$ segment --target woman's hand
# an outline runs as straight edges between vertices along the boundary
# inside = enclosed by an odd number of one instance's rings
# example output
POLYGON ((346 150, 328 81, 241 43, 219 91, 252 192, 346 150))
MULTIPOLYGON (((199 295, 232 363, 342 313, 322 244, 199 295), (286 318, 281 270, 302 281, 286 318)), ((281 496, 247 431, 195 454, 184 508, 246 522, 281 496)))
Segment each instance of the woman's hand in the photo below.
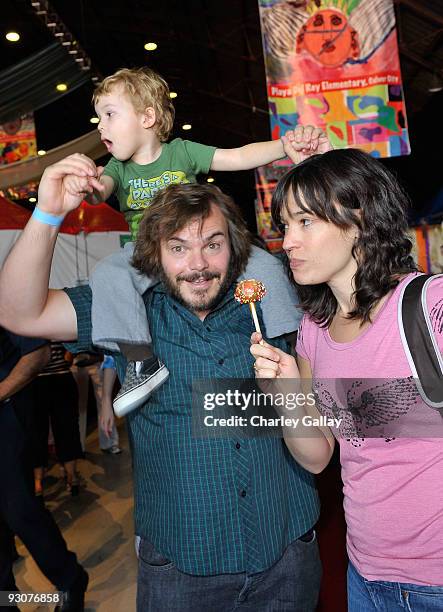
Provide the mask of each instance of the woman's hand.
MULTIPOLYGON (((312 391, 310 383, 312 376, 310 365, 307 360, 299 358, 300 370, 297 364, 295 358, 281 350, 272 346, 265 342, 263 345, 258 344, 262 338, 261 334, 254 332, 251 337, 251 346, 250 351, 256 360, 254 366, 258 385, 263 392, 273 394, 274 399, 282 395, 284 400, 287 394, 299 393, 305 396, 312 391)), ((334 446, 334 438, 328 427, 314 427, 305 425, 302 418, 307 415, 316 418, 321 417, 316 407, 304 402, 294 408, 283 403, 274 401, 273 407, 277 415, 292 418, 299 418, 301 423, 298 429, 299 435, 294 435, 293 427, 282 425, 283 438, 290 452, 297 462, 308 471, 317 474, 323 470, 330 460, 334 446), (313 430, 317 430, 317 435, 312 434, 313 430), (306 437, 302 434, 306 428, 306 437)))
POLYGON ((251 336, 251 346, 250 350, 255 359, 254 368, 257 378, 300 378, 300 374, 294 357, 275 347, 264 341, 261 334, 254 332, 251 336))

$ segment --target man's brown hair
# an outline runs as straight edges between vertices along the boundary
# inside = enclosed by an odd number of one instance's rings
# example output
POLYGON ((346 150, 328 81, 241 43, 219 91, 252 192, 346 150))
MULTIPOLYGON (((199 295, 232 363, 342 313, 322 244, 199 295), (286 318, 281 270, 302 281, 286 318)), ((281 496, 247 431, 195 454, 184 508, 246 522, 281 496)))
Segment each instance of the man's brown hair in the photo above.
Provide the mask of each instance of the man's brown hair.
POLYGON ((151 277, 161 277, 161 240, 167 240, 195 219, 205 220, 210 214, 212 205, 217 206, 226 219, 231 249, 231 258, 230 263, 233 278, 237 278, 246 266, 249 257, 251 245, 250 235, 245 222, 239 209, 232 199, 215 186, 192 184, 170 185, 158 193, 150 206, 145 212, 139 228, 132 263, 135 268, 151 277))
POLYGON ((137 113, 143 113, 148 106, 154 108, 156 119, 154 128, 161 142, 166 142, 172 130, 175 112, 170 96, 169 88, 165 80, 157 73, 149 68, 140 68, 136 69, 122 69, 104 79, 97 87, 94 92, 92 101, 95 106, 101 96, 110 94, 116 87, 121 86, 137 113))

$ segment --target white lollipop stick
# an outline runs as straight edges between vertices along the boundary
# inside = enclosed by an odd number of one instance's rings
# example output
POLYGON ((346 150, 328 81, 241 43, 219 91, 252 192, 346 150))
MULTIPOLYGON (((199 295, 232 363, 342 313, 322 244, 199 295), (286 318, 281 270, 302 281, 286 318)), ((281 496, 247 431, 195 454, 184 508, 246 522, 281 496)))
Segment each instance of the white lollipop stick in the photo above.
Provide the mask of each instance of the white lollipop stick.
MULTIPOLYGON (((255 327, 256 331, 262 335, 262 333, 259 322, 254 302, 249 302, 249 304, 251 312, 255 327)), ((263 340, 261 340, 259 344, 264 345, 263 340)))

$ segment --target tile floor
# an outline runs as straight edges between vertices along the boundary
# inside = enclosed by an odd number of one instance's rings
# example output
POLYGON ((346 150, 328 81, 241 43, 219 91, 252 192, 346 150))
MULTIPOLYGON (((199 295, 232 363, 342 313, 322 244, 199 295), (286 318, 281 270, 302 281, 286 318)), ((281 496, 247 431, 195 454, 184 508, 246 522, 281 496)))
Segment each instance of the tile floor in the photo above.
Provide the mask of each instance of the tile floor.
MULTIPOLYGON (((124 424, 121 423, 120 431, 121 445, 125 452, 119 455, 106 455, 99 451, 96 430, 88 436, 86 444, 86 459, 79 462, 79 470, 84 481, 78 498, 73 498, 65 492, 58 466, 53 466, 49 472, 45 484, 45 501, 61 529, 70 549, 74 551, 88 572, 90 579, 85 608, 86 612, 130 612, 135 610, 136 582, 136 557, 134 547, 132 481, 130 457, 124 424)), ((18 587, 24 592, 49 592, 55 590, 41 573, 23 545, 18 540, 16 549, 23 558, 15 563, 14 570, 18 587)), ((26 605, 21 608, 24 612, 53 610, 53 607, 26 605)))

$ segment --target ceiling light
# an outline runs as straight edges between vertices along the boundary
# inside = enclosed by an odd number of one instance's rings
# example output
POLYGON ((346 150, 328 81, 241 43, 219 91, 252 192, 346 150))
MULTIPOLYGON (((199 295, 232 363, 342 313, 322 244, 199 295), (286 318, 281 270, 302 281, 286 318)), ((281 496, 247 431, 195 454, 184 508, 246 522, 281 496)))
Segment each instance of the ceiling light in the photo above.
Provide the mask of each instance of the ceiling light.
POLYGON ((175 92, 171 91, 169 95, 171 99, 176 98, 178 94, 175 92))
POLYGON ((215 181, 216 180, 212 177, 208 177, 207 180, 208 183, 211 183, 215 181))
POLYGON ((66 91, 68 88, 67 84, 63 83, 58 83, 56 86, 57 91, 62 92, 66 91))
POLYGON ((192 127, 192 125, 188 123, 187 124, 183 124, 182 127, 183 130, 190 130, 192 127))
POLYGON ((148 51, 153 51, 157 49, 157 44, 153 42, 149 42, 144 45, 144 49, 148 51))
POLYGON ((40 7, 40 2, 38 1, 34 1, 30 4, 32 4, 32 6, 36 8, 36 7, 40 7))
POLYGON ((90 123, 94 124, 98 124, 100 121, 98 117, 93 117, 91 118, 90 119, 90 123))
POLYGON ((6 39, 11 42, 16 42, 20 39, 20 35, 16 32, 11 31, 6 34, 6 39))
POLYGON ((40 156, 46 155, 46 151, 42 149, 41 149, 37 151, 37 154, 40 156))
POLYGON ((48 22, 46 23, 47 27, 56 27, 57 25, 57 23, 55 22, 48 22))
POLYGON ((54 35, 56 37, 62 37, 64 36, 64 32, 58 31, 59 32, 55 32, 54 35))
POLYGON ((78 50, 76 49, 70 49, 68 53, 73 55, 78 53, 78 50))
POLYGON ((35 203, 37 200, 38 199, 34 197, 30 197, 29 200, 30 203, 35 203))
POLYGON ((70 46, 72 44, 70 40, 66 40, 62 42, 62 45, 65 46, 70 46))

